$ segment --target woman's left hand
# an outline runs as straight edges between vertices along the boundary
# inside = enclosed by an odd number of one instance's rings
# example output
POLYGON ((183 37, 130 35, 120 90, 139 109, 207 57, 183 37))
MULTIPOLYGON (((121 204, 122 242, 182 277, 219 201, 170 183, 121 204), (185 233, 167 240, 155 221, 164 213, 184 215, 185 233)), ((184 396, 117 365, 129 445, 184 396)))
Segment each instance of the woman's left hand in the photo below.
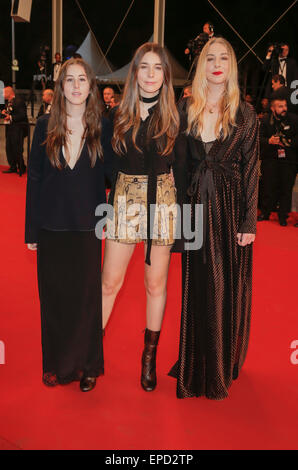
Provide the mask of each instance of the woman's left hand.
POLYGON ((237 236, 237 240, 239 245, 241 246, 245 246, 250 244, 254 242, 255 238, 255 234, 245 233, 238 233, 237 236))

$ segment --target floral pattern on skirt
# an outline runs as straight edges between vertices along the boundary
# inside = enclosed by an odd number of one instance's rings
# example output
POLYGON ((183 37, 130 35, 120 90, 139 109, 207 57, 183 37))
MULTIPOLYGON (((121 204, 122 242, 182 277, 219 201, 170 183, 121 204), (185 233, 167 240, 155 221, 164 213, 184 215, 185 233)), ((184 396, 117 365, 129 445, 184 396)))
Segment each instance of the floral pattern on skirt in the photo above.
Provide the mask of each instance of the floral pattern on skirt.
MULTIPOLYGON (((107 238, 119 242, 129 244, 133 243, 146 242, 147 238, 147 199, 148 177, 145 175, 129 175, 119 172, 116 183, 114 199, 114 215, 112 219, 108 219, 107 226, 107 238)), ((174 242, 174 237, 177 219, 176 190, 173 178, 171 174, 163 174, 157 176, 157 183, 156 202, 152 240, 152 245, 172 245, 174 242)))

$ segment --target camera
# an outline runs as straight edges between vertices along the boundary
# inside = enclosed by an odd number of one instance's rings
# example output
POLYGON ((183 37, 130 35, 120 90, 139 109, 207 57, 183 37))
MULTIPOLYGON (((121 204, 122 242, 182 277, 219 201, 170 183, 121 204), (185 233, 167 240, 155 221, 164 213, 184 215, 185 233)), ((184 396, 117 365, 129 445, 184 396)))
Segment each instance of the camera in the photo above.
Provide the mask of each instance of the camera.
POLYGON ((288 123, 281 121, 280 124, 279 132, 276 135, 280 137, 280 140, 285 147, 290 147, 292 143, 292 134, 290 125, 288 123))
POLYGON ((194 56, 198 56, 206 43, 208 42, 209 38, 208 34, 203 32, 202 32, 194 39, 189 42, 188 46, 194 56))
POLYGON ((280 43, 276 43, 272 45, 273 47, 273 49, 271 55, 271 59, 277 58, 276 59, 282 54, 282 44, 280 43))

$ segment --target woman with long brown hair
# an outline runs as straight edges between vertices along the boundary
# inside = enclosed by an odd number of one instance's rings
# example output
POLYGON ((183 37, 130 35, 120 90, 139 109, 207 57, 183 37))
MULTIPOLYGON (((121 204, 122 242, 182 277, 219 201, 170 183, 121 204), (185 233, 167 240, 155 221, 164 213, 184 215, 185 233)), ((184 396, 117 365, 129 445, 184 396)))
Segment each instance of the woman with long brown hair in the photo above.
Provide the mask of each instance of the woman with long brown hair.
POLYGON ((258 175, 259 170, 258 159, 259 152, 258 121, 253 106, 241 101, 238 80, 236 56, 231 46, 224 38, 214 38, 205 45, 200 54, 192 87, 192 99, 188 111, 188 126, 187 130, 190 152, 190 166, 191 180, 188 190, 194 217, 196 204, 203 204, 203 244, 201 250, 187 251, 183 256, 183 295, 179 360, 169 374, 177 378, 177 398, 201 396, 217 400, 227 397, 232 381, 237 378, 246 356, 250 326, 252 277, 252 244, 255 238, 257 213, 258 175))
POLYGON ((145 346, 142 357, 141 385, 145 391, 153 391, 156 386, 156 351, 163 319, 167 294, 167 279, 171 253, 175 240, 176 202, 181 202, 183 195, 183 159, 186 153, 178 151, 181 144, 180 119, 176 108, 169 61, 165 49, 155 43, 145 43, 136 52, 132 60, 125 86, 122 100, 114 116, 114 131, 112 143, 115 152, 118 156, 118 169, 111 191, 109 201, 114 207, 114 217, 107 232, 102 277, 103 299, 103 328, 105 328, 111 313, 115 299, 122 285, 128 265, 137 242, 145 241, 145 286, 147 299, 145 341, 145 346))
POLYGON ((96 378, 104 371, 101 325, 102 320, 101 303, 101 241, 95 237, 95 210, 98 205, 106 202, 104 180, 105 176, 111 177, 112 151, 110 144, 112 133, 111 125, 103 118, 95 76, 88 64, 81 59, 70 59, 62 66, 55 88, 51 114, 43 116, 37 120, 29 159, 26 207, 26 227, 25 240, 31 250, 37 250, 38 281, 41 313, 43 364, 43 382, 49 386, 80 380, 81 391, 91 391, 96 383, 96 378))

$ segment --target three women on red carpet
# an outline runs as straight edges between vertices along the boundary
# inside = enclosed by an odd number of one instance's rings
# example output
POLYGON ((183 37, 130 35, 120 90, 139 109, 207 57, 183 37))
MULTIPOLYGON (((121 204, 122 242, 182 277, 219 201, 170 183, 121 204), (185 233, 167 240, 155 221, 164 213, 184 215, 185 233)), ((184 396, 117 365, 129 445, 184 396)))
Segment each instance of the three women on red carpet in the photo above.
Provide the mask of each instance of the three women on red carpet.
POLYGON ((167 299, 167 281, 171 252, 179 249, 175 241, 177 214, 176 202, 181 205, 186 192, 185 163, 185 139, 182 135, 182 123, 176 107, 169 60, 164 48, 155 43, 145 43, 136 52, 132 60, 125 85, 122 100, 114 115, 113 149, 118 157, 117 170, 109 199, 114 209, 114 217, 107 231, 102 276, 103 304, 103 328, 105 328, 111 314, 116 297, 123 283, 127 268, 137 243, 144 241, 145 251, 145 261, 144 274, 147 303, 146 308, 146 325, 142 358, 141 385, 145 391, 153 391, 156 386, 156 353, 167 299))
POLYGON ((258 121, 253 108, 240 100, 235 52, 224 38, 213 38, 204 46, 197 63, 187 120, 176 108, 169 61, 165 50, 157 44, 146 43, 137 50, 132 60, 120 105, 112 112, 113 136, 96 105, 97 94, 93 75, 84 61, 70 61, 63 66, 56 87, 51 116, 38 119, 29 160, 27 198, 26 241, 38 249, 38 278, 41 307, 44 373, 44 383, 55 384, 76 379, 81 372, 81 390, 91 390, 103 368, 101 326, 105 329, 137 242, 145 241, 146 326, 142 358, 141 385, 146 392, 156 388, 156 353, 167 298, 167 279, 171 253, 185 247, 183 239, 179 238, 177 210, 188 200, 191 206, 191 227, 196 226, 196 205, 203 205, 202 249, 185 249, 182 265, 183 294, 179 359, 169 374, 177 378, 177 398, 205 396, 217 400, 226 398, 233 379, 237 378, 246 356, 250 325, 252 274, 252 246, 256 230, 258 174, 258 121), (100 241, 94 236, 93 208, 104 200, 104 171, 111 177, 112 160, 114 167, 109 203, 113 206, 113 216, 108 220, 102 276, 102 300, 103 312, 101 325, 100 273, 100 241), (113 156, 109 146, 112 142, 113 156))
POLYGON ((95 210, 98 205, 106 202, 105 177, 111 178, 113 154, 111 146, 112 128, 109 122, 102 117, 99 94, 95 77, 89 65, 81 59, 70 59, 62 67, 56 82, 51 114, 38 118, 34 134, 28 167, 26 210, 26 230, 25 239, 29 249, 37 250, 38 281, 41 316, 43 364, 43 382, 49 386, 69 383, 79 379, 81 391, 91 391, 96 383, 96 379, 104 371, 102 339, 101 284, 101 241, 95 235, 95 210))
POLYGON ((203 245, 200 250, 186 251, 183 255, 183 296, 179 360, 169 374, 177 378, 177 398, 204 396, 217 400, 226 398, 233 379, 237 378, 246 356, 250 329, 252 278, 252 246, 256 231, 259 165, 258 160, 259 153, 258 122, 253 106, 241 101, 238 83, 236 57, 231 45, 222 38, 213 38, 204 46, 199 57, 192 87, 192 99, 189 107, 187 133, 190 151, 189 161, 191 178, 188 190, 193 214, 196 204, 203 204, 203 245))

